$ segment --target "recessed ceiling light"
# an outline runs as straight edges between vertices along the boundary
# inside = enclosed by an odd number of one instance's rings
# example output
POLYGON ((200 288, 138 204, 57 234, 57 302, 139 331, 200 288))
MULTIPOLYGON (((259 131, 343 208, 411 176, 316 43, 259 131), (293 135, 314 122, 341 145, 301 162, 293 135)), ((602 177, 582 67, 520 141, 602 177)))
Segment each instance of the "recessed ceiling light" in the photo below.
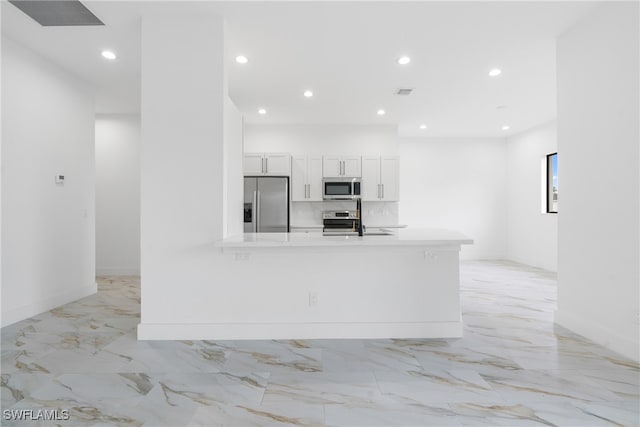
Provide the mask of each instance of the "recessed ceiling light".
POLYGON ((411 62, 411 58, 407 56, 403 56, 399 58, 398 57, 397 63, 401 65, 406 65, 410 63, 411 62))
POLYGON ((496 109, 501 110, 501 109, 505 109, 508 107, 505 105, 500 105, 496 106, 496 109))
POLYGON ((503 127, 502 125, 502 130, 503 130, 505 131, 510 129, 510 126, 506 125, 504 125, 503 127))
POLYGON ((488 76, 495 77, 501 74, 501 69, 497 68, 493 68, 495 69, 491 69, 488 76))
POLYGON ((248 58, 247 57, 242 55, 239 55, 235 57, 235 61, 240 64, 245 64, 248 62, 248 58))
POLYGON ((426 129, 427 129, 427 125, 426 124, 422 124, 418 127, 423 130, 426 129))
POLYGON ((386 114, 385 110, 381 109, 380 108, 377 112, 377 114, 381 116, 386 114))
POLYGON ((303 94, 305 97, 309 98, 313 96, 313 92, 311 90, 306 90, 303 94))
POLYGON ((258 110, 258 113, 261 115, 265 115, 266 113, 266 109, 261 108, 261 109, 258 110))
POLYGON ((105 50, 101 52, 101 55, 105 58, 111 60, 115 60, 117 57, 115 53, 109 50, 105 50))

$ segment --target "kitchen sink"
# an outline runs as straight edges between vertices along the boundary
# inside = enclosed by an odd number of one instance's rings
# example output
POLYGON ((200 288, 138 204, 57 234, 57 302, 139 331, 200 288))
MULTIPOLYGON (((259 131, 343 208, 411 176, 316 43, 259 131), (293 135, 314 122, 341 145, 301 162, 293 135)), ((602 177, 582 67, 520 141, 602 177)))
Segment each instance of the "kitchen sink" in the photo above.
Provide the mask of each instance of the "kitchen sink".
POLYGON ((364 233, 364 236, 385 236, 394 235, 394 233, 389 231, 372 231, 370 232, 368 231, 364 233))

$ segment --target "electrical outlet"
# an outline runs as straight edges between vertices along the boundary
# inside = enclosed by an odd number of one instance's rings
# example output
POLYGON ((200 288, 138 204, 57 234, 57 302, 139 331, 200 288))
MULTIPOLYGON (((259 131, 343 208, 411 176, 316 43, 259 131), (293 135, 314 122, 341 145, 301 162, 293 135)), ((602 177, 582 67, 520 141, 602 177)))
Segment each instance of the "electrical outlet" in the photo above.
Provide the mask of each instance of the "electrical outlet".
POLYGON ((242 253, 240 252, 235 254, 235 260, 238 261, 248 261, 249 259, 249 253, 242 253))
POLYGON ((438 260, 439 258, 438 254, 427 251, 424 251, 424 258, 428 260, 438 260))
POLYGON ((308 303, 310 307, 314 307, 318 305, 318 296, 317 292, 309 292, 308 299, 308 303))

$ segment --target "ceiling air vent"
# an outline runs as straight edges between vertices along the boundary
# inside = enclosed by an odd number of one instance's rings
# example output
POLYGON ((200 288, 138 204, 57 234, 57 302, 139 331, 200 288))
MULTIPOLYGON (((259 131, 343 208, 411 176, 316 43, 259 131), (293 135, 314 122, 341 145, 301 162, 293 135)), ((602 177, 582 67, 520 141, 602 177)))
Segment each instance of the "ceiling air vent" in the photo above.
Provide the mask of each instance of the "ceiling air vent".
POLYGON ((413 92, 413 88, 398 88, 395 93, 397 95, 409 95, 413 92))
POLYGON ((102 21, 99 19, 79 1, 75 0, 8 0, 15 6, 27 15, 43 26, 77 26, 104 25, 102 21))

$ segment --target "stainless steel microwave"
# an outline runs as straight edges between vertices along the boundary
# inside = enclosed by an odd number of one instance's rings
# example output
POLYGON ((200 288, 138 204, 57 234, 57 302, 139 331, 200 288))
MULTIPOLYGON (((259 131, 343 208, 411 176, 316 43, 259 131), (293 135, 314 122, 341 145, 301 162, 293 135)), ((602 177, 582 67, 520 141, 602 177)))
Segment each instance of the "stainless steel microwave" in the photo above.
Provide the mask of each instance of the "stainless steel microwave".
POLYGON ((359 198, 361 195, 361 178, 324 178, 322 188, 324 200, 351 200, 359 198))

